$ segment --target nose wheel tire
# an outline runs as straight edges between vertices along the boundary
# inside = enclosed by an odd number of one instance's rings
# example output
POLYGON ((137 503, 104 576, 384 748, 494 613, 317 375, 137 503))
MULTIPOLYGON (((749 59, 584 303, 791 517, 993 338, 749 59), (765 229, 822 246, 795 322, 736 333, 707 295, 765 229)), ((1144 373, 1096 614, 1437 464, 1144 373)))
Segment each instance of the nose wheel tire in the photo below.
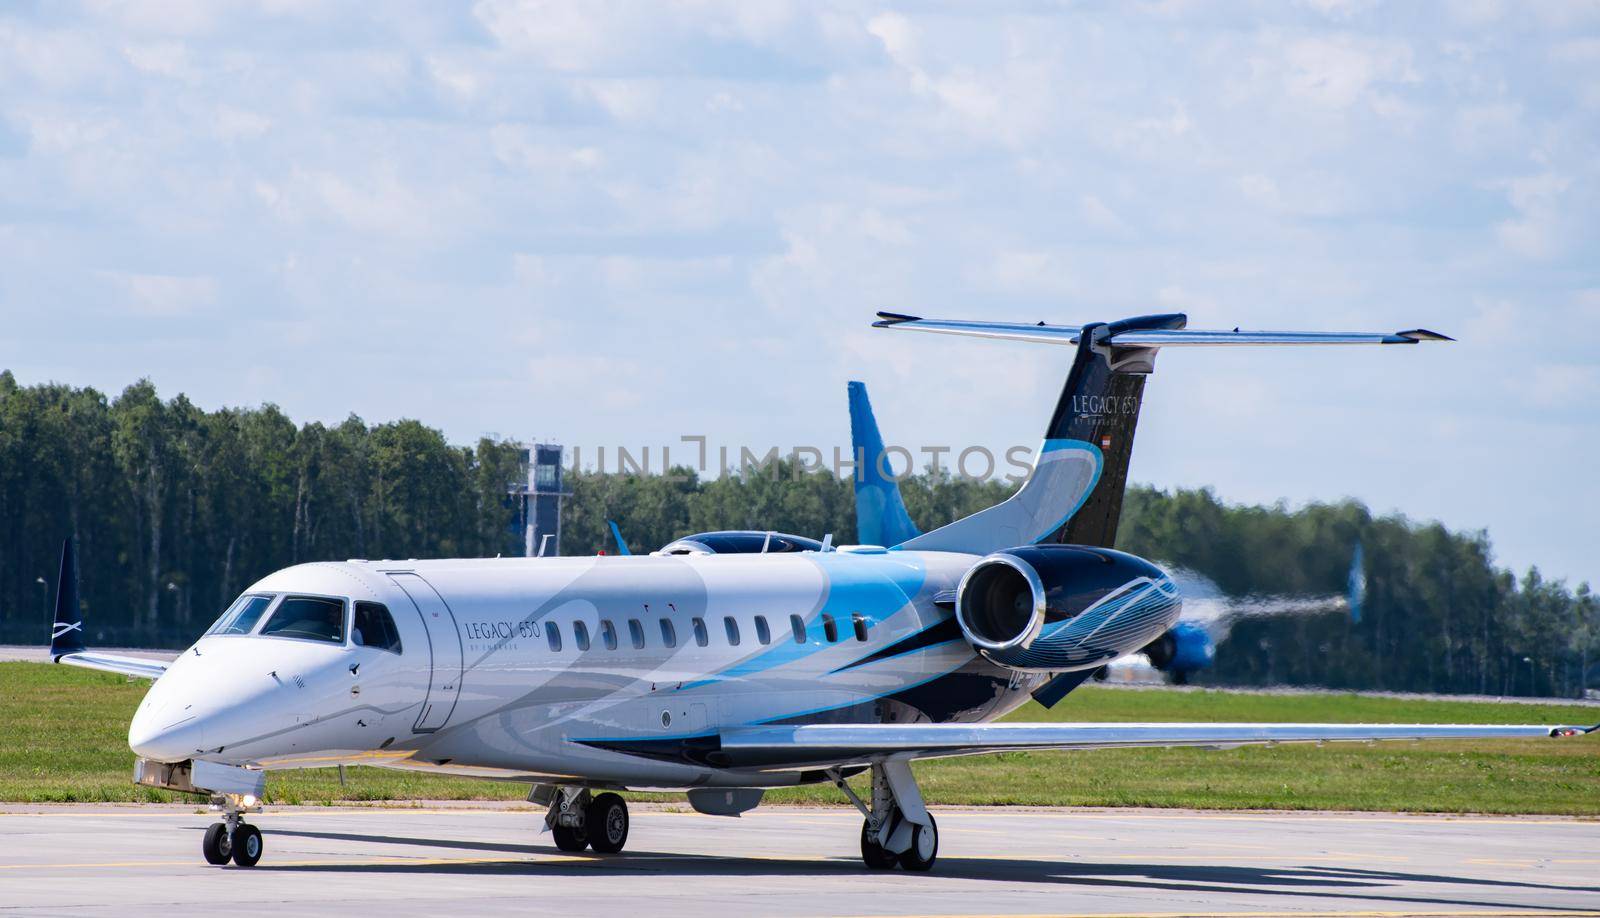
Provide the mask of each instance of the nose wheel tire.
POLYGON ((629 818, 626 803, 618 794, 608 792, 596 796, 587 808, 585 816, 585 828, 589 835, 589 842, 595 852, 608 854, 620 852, 625 845, 629 830, 629 818))
POLYGON ((219 822, 208 827, 203 839, 202 849, 205 860, 210 864, 219 866, 227 864, 232 856, 232 847, 226 824, 219 822))
POLYGON ((928 813, 929 826, 914 825, 911 847, 899 855, 899 861, 902 868, 908 871, 924 872, 931 869, 937 857, 938 843, 937 825, 933 815, 928 813))
POLYGON ((232 839, 232 860, 238 867, 254 867, 259 861, 263 852, 263 841, 261 832, 255 826, 241 822, 234 831, 232 839))
POLYGON ((895 855, 887 851, 871 837, 871 825, 869 821, 864 820, 861 833, 861 852, 863 861, 869 869, 880 870, 892 869, 898 863, 895 855))
POLYGON ((558 849, 568 852, 582 852, 588 845, 588 839, 585 826, 566 826, 558 823, 551 828, 552 835, 558 849))

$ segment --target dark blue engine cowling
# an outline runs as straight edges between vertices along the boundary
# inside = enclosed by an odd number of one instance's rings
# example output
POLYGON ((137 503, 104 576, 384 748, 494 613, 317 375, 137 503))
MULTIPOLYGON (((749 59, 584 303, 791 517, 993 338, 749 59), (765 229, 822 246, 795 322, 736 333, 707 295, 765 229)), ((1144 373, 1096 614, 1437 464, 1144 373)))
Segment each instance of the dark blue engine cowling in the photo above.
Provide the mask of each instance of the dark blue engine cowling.
POLYGON ((1143 649, 1152 666, 1171 675, 1175 683, 1182 684, 1186 683, 1190 674, 1211 666, 1215 657, 1215 644, 1206 628, 1198 622, 1180 622, 1143 649))
POLYGON ((1182 604, 1176 585, 1158 568, 1144 559, 1110 549, 1071 545, 1034 545, 1001 550, 985 557, 965 574, 957 591, 956 617, 967 639, 987 659, 1012 669, 1043 672, 1062 672, 1098 667, 1120 656, 1142 649, 1176 623, 1182 604))

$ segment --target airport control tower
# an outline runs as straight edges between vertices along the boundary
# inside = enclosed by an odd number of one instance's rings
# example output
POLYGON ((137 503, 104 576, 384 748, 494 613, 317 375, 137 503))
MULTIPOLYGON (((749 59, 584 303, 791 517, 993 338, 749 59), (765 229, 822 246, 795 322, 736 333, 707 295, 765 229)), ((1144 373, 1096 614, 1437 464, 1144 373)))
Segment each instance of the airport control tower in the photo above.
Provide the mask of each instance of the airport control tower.
POLYGON ((511 528, 521 539, 525 557, 560 555, 560 528, 562 500, 567 494, 562 487, 562 446, 540 442, 522 450, 521 463, 525 473, 521 480, 511 483, 507 493, 514 509, 511 528))

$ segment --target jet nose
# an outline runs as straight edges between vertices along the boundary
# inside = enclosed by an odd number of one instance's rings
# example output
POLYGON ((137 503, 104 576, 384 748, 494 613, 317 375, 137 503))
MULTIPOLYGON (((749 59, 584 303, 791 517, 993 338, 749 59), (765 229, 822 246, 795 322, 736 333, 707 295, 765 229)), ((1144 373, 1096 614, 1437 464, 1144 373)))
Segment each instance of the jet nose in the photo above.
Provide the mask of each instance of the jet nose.
POLYGON ((204 748, 205 726, 202 719, 187 712, 175 712, 160 708, 150 710, 139 710, 130 724, 128 740, 132 751, 143 758, 163 762, 176 762, 188 759, 204 748))

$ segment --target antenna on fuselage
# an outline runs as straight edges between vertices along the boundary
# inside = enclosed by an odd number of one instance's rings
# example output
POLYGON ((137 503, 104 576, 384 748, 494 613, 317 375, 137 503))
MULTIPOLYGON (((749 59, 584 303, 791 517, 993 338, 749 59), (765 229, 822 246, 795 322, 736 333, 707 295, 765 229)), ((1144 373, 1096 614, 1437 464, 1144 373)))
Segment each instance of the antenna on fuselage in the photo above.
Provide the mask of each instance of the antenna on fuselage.
POLYGON ((833 535, 831 532, 826 534, 822 542, 821 551, 825 553, 834 551, 833 542, 833 535))
POLYGON ((546 554, 550 540, 554 537, 554 534, 544 534, 541 539, 538 552, 537 557, 544 557, 546 554))

